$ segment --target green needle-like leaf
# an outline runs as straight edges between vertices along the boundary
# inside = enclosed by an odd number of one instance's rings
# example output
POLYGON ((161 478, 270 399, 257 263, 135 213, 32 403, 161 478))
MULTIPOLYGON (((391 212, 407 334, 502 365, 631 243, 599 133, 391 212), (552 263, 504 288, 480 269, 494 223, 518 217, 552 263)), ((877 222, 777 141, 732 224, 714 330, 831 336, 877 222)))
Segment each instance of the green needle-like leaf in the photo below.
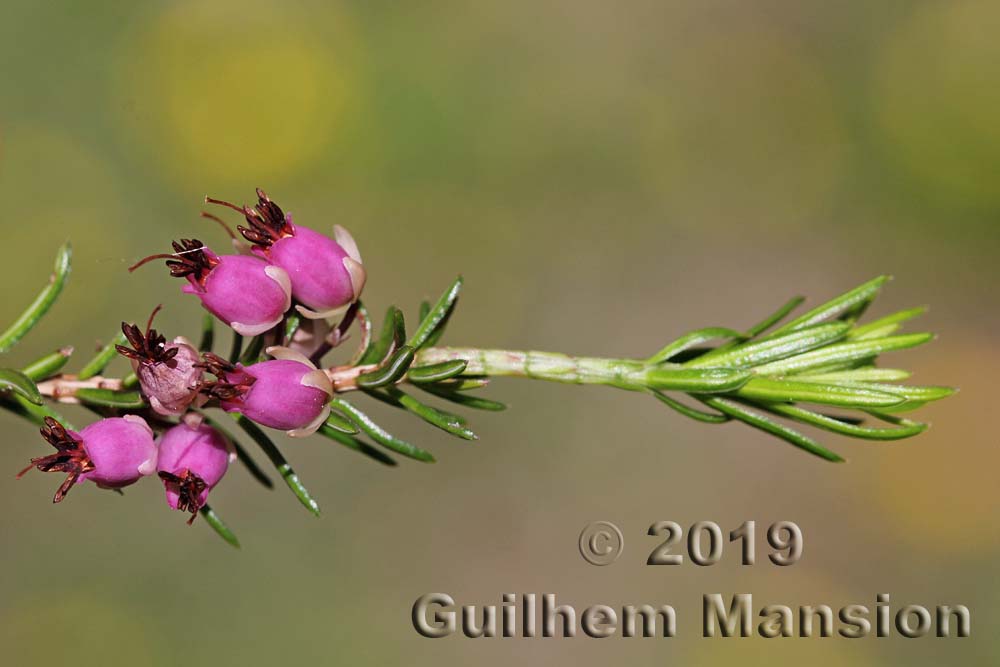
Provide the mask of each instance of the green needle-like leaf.
POLYGON ((843 458, 806 436, 742 405, 731 400, 718 397, 699 397, 705 404, 737 420, 776 436, 810 453, 832 462, 844 462, 843 458))
MULTIPOLYGON (((398 409, 409 411, 407 407, 396 398, 399 394, 391 393, 384 389, 382 390, 365 391, 364 394, 385 404, 398 409)), ((449 421, 455 424, 465 426, 469 423, 465 418, 459 415, 431 408, 444 417, 444 421, 449 421)))
POLYGON ((210 352, 213 350, 215 335, 215 318, 211 314, 205 313, 202 319, 202 334, 198 349, 202 352, 210 352))
POLYGON ((752 371, 739 369, 723 368, 709 368, 701 369, 667 365, 660 365, 646 370, 646 387, 657 390, 680 391, 691 393, 721 393, 733 391, 745 384, 753 375, 752 371))
POLYGON ((897 440, 914 436, 926 430, 927 425, 906 420, 899 420, 899 426, 894 428, 872 428, 846 422, 842 420, 808 410, 798 406, 781 403, 773 403, 760 406, 777 415, 793 419, 829 431, 853 437, 874 440, 897 440))
POLYGON ((747 337, 752 338, 762 334, 782 320, 790 313, 805 301, 804 297, 797 295, 784 304, 776 311, 760 322, 749 328, 746 332, 747 337))
POLYGON ((730 421, 730 417, 724 414, 711 413, 690 407, 674 399, 659 391, 651 390, 652 395, 663 403, 684 416, 706 423, 718 424, 730 421))
POLYGON ((251 365, 257 362, 260 358, 264 347, 265 339, 264 335, 253 337, 240 358, 240 362, 244 365, 251 365))
POLYGON ((861 340, 880 338, 892 334, 905 322, 926 313, 927 307, 917 307, 894 313, 864 325, 854 328, 848 335, 848 339, 861 340))
POLYGON ((710 352, 685 364, 685 366, 693 368, 723 367, 730 368, 747 368, 790 357, 827 345, 844 338, 851 325, 841 322, 835 322, 815 326, 793 332, 780 336, 773 336, 761 341, 739 345, 726 352, 718 354, 710 352))
POLYGON ((892 392, 906 399, 897 404, 881 408, 881 411, 894 413, 911 411, 920 407, 927 403, 947 398, 957 392, 954 388, 938 386, 926 386, 900 385, 866 382, 847 382, 842 385, 851 388, 858 388, 883 392, 892 392))
POLYGON ((481 376, 466 376, 462 377, 458 377, 433 383, 434 387, 449 391, 474 391, 485 387, 490 384, 490 378, 481 376))
POLYGON ((413 383, 433 383, 450 379, 459 375, 467 368, 468 362, 464 360, 452 360, 424 366, 410 368, 407 374, 407 379, 413 383))
POLYGON ((678 354, 708 341, 718 339, 737 339, 741 340, 745 338, 743 333, 728 328, 712 327, 697 330, 687 333, 666 346, 646 360, 647 365, 655 365, 669 361, 678 354))
POLYGON ((272 463, 301 504, 316 516, 320 516, 320 509, 318 503, 314 500, 309 492, 301 482, 298 476, 268 435, 261 430, 255 423, 241 414, 234 413, 230 415, 244 431, 249 436, 255 441, 272 463))
POLYGON ((417 350, 429 345, 433 345, 439 337, 457 302, 464 281, 459 275, 442 295, 426 315, 421 318, 421 322, 414 334, 406 344, 417 350))
POLYGON ((904 380, 911 376, 910 372, 899 369, 879 368, 872 366, 864 366, 859 368, 823 373, 814 373, 795 375, 796 379, 803 381, 824 383, 863 382, 888 382, 904 380))
POLYGON ((69 360, 73 352, 73 347, 66 347, 38 359, 23 368, 21 371, 26 376, 35 382, 39 382, 49 378, 59 373, 65 366, 69 360))
MULTIPOLYGON (((773 313, 761 321, 746 330, 744 335, 746 339, 752 339, 762 334, 782 320, 805 300, 803 296, 796 296, 789 300, 773 313)), ((728 342, 719 346, 712 351, 713 354, 721 354, 739 345, 743 339, 728 342)))
POLYGON ((199 509, 201 515, 206 523, 224 540, 229 544, 237 549, 241 548, 240 542, 236 536, 210 506, 206 504, 199 509))
POLYGON ((136 391, 115 391, 107 389, 91 388, 81 388, 76 390, 75 396, 82 404, 95 407, 101 407, 125 410, 145 408, 147 404, 140 393, 136 391))
POLYGON ((852 322, 875 297, 885 282, 889 280, 889 276, 880 276, 821 305, 784 325, 770 335, 775 336, 809 327, 824 321, 845 316, 852 322))
POLYGON ((364 432, 377 443, 391 450, 408 457, 425 462, 434 462, 434 458, 430 453, 392 435, 377 424, 367 415, 352 404, 341 398, 337 397, 332 400, 331 404, 345 414, 364 432))
POLYGON ((887 337, 879 339, 836 343, 795 356, 770 363, 755 368, 755 372, 761 375, 778 375, 797 374, 833 365, 871 359, 883 353, 915 347, 932 340, 933 335, 928 333, 916 333, 887 337))
POLYGON ((85 380, 90 379, 103 373, 109 364, 118 356, 116 345, 126 345, 128 342, 126 338, 122 333, 118 333, 115 337, 96 354, 96 356, 87 363, 80 372, 78 376, 80 380, 85 380))
POLYGON ((431 305, 429 301, 423 300, 420 305, 418 312, 418 319, 421 323, 427 317, 431 309, 431 305))
POLYGON ((283 340, 286 346, 290 343, 297 332, 300 328, 302 323, 302 318, 296 314, 288 316, 285 322, 283 340))
POLYGON ((58 251, 55 263, 54 271, 47 286, 41 291, 34 301, 0 337, 0 353, 7 352, 15 345, 34 327, 53 305, 64 287, 71 268, 71 260, 72 252, 70 244, 66 242, 58 251))
POLYGON ((348 435, 354 435, 360 432, 358 427, 346 417, 337 411, 331 411, 326 421, 326 426, 332 429, 348 435))
POLYGON ((373 447, 359 439, 349 434, 341 432, 333 428, 326 424, 319 429, 318 433, 350 449, 360 453, 384 465, 392 467, 397 465, 396 461, 380 450, 373 447))
POLYGON ((458 416, 450 413, 444 412, 423 403, 414 397, 404 392, 397 387, 392 386, 385 389, 385 395, 396 404, 417 416, 428 423, 450 434, 466 440, 477 440, 478 436, 472 431, 465 427, 465 420, 458 416))
POLYGON ((418 384, 417 387, 440 398, 453 402, 464 407, 481 410, 498 412, 508 409, 505 404, 492 400, 466 394, 460 393, 461 389, 452 389, 436 384, 418 384))
POLYGON ((22 372, 14 369, 0 369, 0 392, 5 391, 12 392, 22 397, 35 405, 43 405, 43 398, 39 392, 37 387, 32 379, 22 372))
POLYGON ((357 386, 366 389, 373 389, 393 384, 401 379, 406 373, 414 359, 414 349, 408 345, 404 345, 391 355, 383 365, 373 371, 359 375, 356 379, 357 386))
POLYGON ((825 384, 778 379, 754 378, 741 387, 736 393, 737 396, 753 400, 790 402, 797 401, 843 407, 870 408, 884 408, 901 404, 904 400, 903 394, 890 393, 887 389, 868 386, 825 384))
POLYGON ((239 362, 242 353, 244 342, 244 337, 234 331, 232 335, 231 350, 230 348, 229 360, 233 365, 239 362))
POLYGON ((387 312, 381 333, 378 338, 373 341, 359 360, 358 365, 367 365, 381 363, 395 349, 401 346, 405 336, 405 320, 402 312, 396 306, 390 306, 387 312))

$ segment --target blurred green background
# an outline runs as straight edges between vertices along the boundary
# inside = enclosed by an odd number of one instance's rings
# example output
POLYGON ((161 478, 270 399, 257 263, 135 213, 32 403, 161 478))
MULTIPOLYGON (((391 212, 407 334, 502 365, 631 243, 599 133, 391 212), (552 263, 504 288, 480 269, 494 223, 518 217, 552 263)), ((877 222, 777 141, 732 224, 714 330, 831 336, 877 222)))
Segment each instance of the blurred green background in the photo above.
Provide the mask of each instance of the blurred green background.
POLYGON ((927 303, 933 308, 921 324, 942 338, 899 361, 923 382, 959 385, 963 393, 925 411, 935 428, 915 440, 885 445, 823 438, 851 459, 846 466, 824 464, 743 426, 702 426, 625 392, 497 381, 488 393, 513 405, 505 415, 474 415, 481 441, 467 446, 394 414, 386 420, 436 453, 440 463, 382 468, 323 439, 286 443, 285 451, 325 510, 317 521, 283 487, 267 493, 236 468, 214 494, 214 504, 245 543, 241 553, 166 508, 156 483, 139 484, 123 498, 85 488, 53 508, 51 475, 12 476, 44 447, 31 426, 3 415, 1 504, 0 641, 9 665, 410 664, 681 664, 966 665, 1000 662, 996 469, 1000 459, 988 420, 995 408, 1000 228, 1000 4, 985 2, 522 2, 464 3, 192 2, 5 2, 0 29, 0 194, 4 210, 0 322, 14 318, 46 278, 56 246, 68 237, 77 251, 72 283, 55 311, 13 355, 18 363, 68 343, 83 357, 125 320, 144 320, 155 303, 166 304, 158 324, 170 334, 193 334, 201 311, 158 266, 128 275, 127 265, 184 234, 224 247, 222 231, 198 217, 205 194, 248 202, 259 185, 307 226, 347 225, 359 242, 370 274, 365 300, 379 312, 391 302, 412 310, 461 271, 468 288, 447 340, 457 344, 528 347, 594 355, 643 356, 688 329, 708 325, 747 326, 796 292, 823 299, 885 271, 895 275, 873 312, 927 303), (425 640, 411 629, 410 607, 419 594, 447 591, 461 602, 497 603, 502 592, 552 592, 575 605, 670 602, 679 609, 679 637, 672 640, 425 640), (759 640, 699 638, 700 594, 750 592, 763 603, 873 604, 876 592, 889 592, 897 604, 967 604, 974 614, 972 639, 759 640), (794 520, 805 531, 806 555, 794 568, 738 567, 733 549, 715 568, 640 566, 654 542, 644 529, 662 518, 682 523, 794 520), (626 533, 626 554, 611 568, 591 568, 576 553, 579 530, 594 518, 616 521, 626 533))

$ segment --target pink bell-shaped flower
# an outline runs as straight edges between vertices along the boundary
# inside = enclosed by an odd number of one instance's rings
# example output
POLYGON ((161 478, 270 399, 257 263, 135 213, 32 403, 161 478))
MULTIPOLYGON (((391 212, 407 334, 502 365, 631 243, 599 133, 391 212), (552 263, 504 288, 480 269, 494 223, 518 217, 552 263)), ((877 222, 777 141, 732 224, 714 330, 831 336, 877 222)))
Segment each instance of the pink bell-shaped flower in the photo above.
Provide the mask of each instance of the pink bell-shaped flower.
POLYGON ((47 417, 40 432, 44 439, 58 451, 54 454, 32 459, 31 464, 18 474, 18 479, 33 468, 46 472, 66 472, 67 477, 55 494, 52 502, 59 503, 75 483, 90 480, 102 488, 121 489, 156 471, 157 453, 152 430, 141 417, 128 415, 121 418, 107 418, 89 425, 79 433, 65 429, 57 420, 47 417))
POLYGON ((333 395, 333 386, 328 376, 300 353, 285 347, 271 347, 266 350, 275 359, 247 366, 233 365, 216 355, 205 354, 205 364, 209 371, 219 378, 218 382, 205 384, 204 392, 220 401, 221 408, 229 412, 239 412, 258 424, 287 432, 291 437, 304 437, 312 434, 325 422, 330 412, 329 402, 333 395))
POLYGON ((164 484, 167 501, 171 508, 192 513, 189 523, 193 521, 201 507, 206 503, 209 493, 222 479, 235 455, 232 445, 219 431, 205 424, 201 418, 189 413, 182 423, 166 431, 158 440, 159 453, 157 466, 158 474, 164 484))
POLYGON ((193 404, 197 404, 202 397, 199 392, 203 374, 199 353, 187 339, 179 337, 168 343, 163 335, 151 328, 153 319, 158 311, 158 306, 150 318, 144 334, 136 325, 122 324, 122 330, 131 347, 116 345, 118 352, 131 360, 133 369, 144 393, 154 411, 165 416, 181 416, 193 404))
POLYGON ((357 245, 352 236, 340 225, 333 226, 333 237, 327 236, 305 226, 293 224, 291 214, 285 214, 262 190, 257 189, 258 203, 255 207, 239 206, 219 200, 208 198, 208 202, 230 207, 244 215, 249 227, 240 226, 239 230, 246 239, 255 246, 253 251, 271 263, 284 269, 290 277, 293 297, 299 302, 297 309, 303 316, 312 319, 334 318, 343 315, 360 296, 366 280, 366 274, 357 245))
POLYGON ((291 304, 291 284, 286 271, 257 257, 242 255, 217 255, 196 239, 184 239, 173 243, 175 253, 150 256, 133 266, 130 271, 154 259, 166 259, 172 276, 186 278, 189 283, 182 288, 184 292, 198 297, 206 309, 240 334, 246 336, 254 336, 264 333, 282 321, 291 304))

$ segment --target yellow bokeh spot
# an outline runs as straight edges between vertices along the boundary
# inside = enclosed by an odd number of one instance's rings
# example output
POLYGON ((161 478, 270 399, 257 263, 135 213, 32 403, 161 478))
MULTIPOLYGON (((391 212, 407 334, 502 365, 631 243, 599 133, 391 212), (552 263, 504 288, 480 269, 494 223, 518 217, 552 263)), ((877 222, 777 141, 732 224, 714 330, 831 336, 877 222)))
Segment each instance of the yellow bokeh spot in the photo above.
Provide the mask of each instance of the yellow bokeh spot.
POLYGON ((141 158, 163 169, 183 186, 198 188, 282 182, 321 159, 345 124, 357 99, 356 50, 345 17, 328 13, 309 19, 289 8, 263 4, 228 2, 211 3, 173 2, 134 32, 120 53, 118 97, 129 139, 145 150, 141 158))
POLYGON ((984 2, 926 3, 890 36, 881 55, 874 80, 873 101, 881 129, 888 141, 892 157, 933 193, 979 204, 994 205, 1000 202, 1000 181, 996 178, 1000 165, 1000 81, 997 76, 997 64, 1000 59, 1000 4, 984 2))

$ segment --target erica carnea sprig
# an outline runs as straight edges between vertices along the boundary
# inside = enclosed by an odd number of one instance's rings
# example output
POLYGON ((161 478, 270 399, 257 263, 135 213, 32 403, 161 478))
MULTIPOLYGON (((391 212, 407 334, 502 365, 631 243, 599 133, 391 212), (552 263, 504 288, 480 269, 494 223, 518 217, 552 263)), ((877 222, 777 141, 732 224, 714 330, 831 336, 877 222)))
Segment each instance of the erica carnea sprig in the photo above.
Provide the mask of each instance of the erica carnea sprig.
MULTIPOLYGON (((235 460, 267 489, 274 483, 234 432, 256 445, 305 509, 317 515, 320 507, 265 429, 331 440, 383 464, 396 465, 392 453, 424 462, 434 461, 432 454, 386 430, 355 397, 402 410, 462 440, 477 439, 464 417, 451 410, 467 408, 500 412, 506 406, 478 394, 495 377, 531 378, 567 384, 601 385, 647 395, 684 416, 712 425, 737 421, 776 436, 827 461, 844 460, 790 423, 861 439, 894 440, 920 434, 927 426, 903 415, 954 392, 949 387, 904 385, 908 371, 878 365, 879 356, 929 342, 930 333, 898 333, 904 323, 924 312, 920 308, 901 311, 866 323, 859 321, 888 278, 881 276, 789 320, 803 299, 797 296, 757 324, 745 329, 713 327, 691 331, 644 358, 593 358, 546 352, 438 346, 456 306, 463 281, 457 278, 434 303, 422 303, 411 332, 399 307, 389 307, 378 331, 360 296, 367 277, 356 242, 340 225, 329 234, 297 223, 259 189, 255 206, 239 206, 209 197, 206 201, 236 210, 246 222, 234 233, 222 219, 204 211, 202 215, 223 224, 233 239, 234 254, 217 254, 194 238, 174 242, 173 253, 152 255, 131 268, 163 258, 172 276, 185 279, 182 291, 199 299, 209 314, 201 324, 198 347, 178 332, 172 338, 152 328, 158 305, 144 327, 123 321, 122 332, 74 374, 64 372, 73 348, 63 348, 19 369, 0 369, 0 407, 40 424, 42 438, 55 452, 33 458, 27 468, 66 474, 53 499, 59 503, 74 484, 91 479, 100 488, 120 489, 156 472, 171 508, 202 517, 231 545, 239 542, 206 501, 235 460), (60 403, 81 404, 101 418, 78 432, 54 409, 60 403), (358 344, 348 360, 330 366, 325 359, 354 332, 358 344), (231 329, 232 346, 225 357, 214 349, 217 320, 231 329), (130 360, 133 373, 117 378, 106 371, 117 354, 130 360)), ((5 352, 23 338, 56 301, 70 271, 70 249, 60 249, 53 278, 29 308, 0 337, 0 352, 5 352)))

